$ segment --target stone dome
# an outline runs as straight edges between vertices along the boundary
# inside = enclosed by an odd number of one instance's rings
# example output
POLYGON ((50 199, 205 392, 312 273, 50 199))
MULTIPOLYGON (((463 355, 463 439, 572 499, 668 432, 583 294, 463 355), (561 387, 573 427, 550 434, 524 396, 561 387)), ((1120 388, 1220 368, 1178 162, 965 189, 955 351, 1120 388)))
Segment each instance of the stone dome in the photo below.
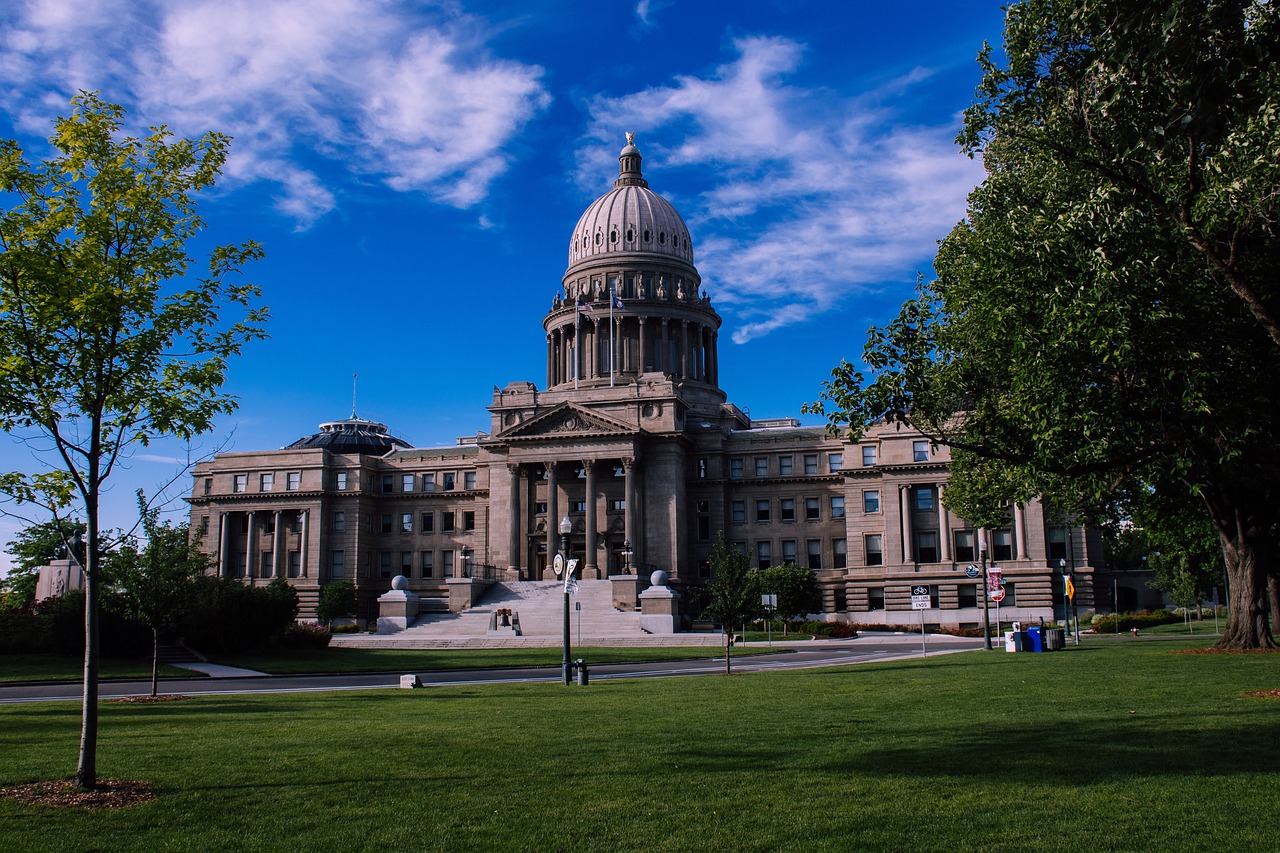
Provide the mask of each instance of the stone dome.
POLYGON ((410 448, 409 443, 389 434, 387 425, 359 418, 353 413, 349 419, 321 424, 319 433, 304 437, 286 446, 290 449, 324 448, 334 453, 347 454, 360 454, 382 456, 393 450, 410 448))
POLYGON ((694 261, 692 244, 684 221, 671 204, 649 188, 641 173, 641 156, 628 134, 628 143, 619 156, 620 172, 612 190, 600 197, 588 207, 577 222, 569 243, 569 266, 611 255, 643 253, 679 259, 691 265, 694 261))

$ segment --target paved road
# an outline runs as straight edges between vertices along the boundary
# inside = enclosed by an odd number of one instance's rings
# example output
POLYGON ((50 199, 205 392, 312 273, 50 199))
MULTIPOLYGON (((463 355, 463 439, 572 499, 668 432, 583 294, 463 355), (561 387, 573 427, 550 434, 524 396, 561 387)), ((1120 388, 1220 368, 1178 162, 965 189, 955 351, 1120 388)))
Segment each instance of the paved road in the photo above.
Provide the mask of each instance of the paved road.
MULTIPOLYGON (((867 635, 847 641, 825 641, 775 645, 796 650, 771 655, 735 658, 731 667, 736 673, 812 668, 921 657, 920 635, 867 635)), ((263 693, 318 692, 399 687, 400 673, 238 677, 230 678, 162 679, 159 693, 194 696, 263 693)), ((475 684, 558 682, 563 676, 560 666, 553 667, 416 672, 424 686, 475 684)), ((710 659, 590 666, 590 679, 649 678, 718 674, 724 672, 724 659, 710 659)), ((19 684, 0 686, 0 704, 51 701, 80 701, 80 682, 50 684, 19 684)), ((982 640, 936 635, 927 638, 928 655, 982 649, 982 640)), ((100 697, 106 699, 150 694, 150 680, 101 682, 100 697)))

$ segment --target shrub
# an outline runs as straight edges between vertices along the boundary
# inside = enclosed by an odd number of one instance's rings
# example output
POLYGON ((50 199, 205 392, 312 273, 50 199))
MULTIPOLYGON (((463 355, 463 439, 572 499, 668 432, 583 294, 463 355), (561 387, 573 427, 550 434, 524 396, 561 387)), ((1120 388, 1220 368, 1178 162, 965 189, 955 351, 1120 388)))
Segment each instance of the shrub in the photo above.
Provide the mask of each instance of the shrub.
POLYGON ((1105 633, 1130 630, 1135 627, 1139 629, 1178 622, 1182 620, 1181 616, 1171 611, 1165 610, 1143 611, 1130 614, 1109 615, 1093 622, 1093 629, 1099 633, 1105 633))
POLYGON ((264 646, 296 618, 298 606, 296 591, 284 579, 275 579, 266 587, 251 587, 236 579, 207 576, 197 578, 180 632, 191 646, 199 649, 227 653, 234 653, 264 646))
POLYGON ((323 626, 313 623, 300 623, 294 622, 285 627, 278 636, 277 640, 280 647, 287 649, 320 649, 327 648, 331 640, 331 631, 323 626))
POLYGON ((354 622, 333 626, 330 627, 330 634, 354 634, 362 632, 360 626, 354 622))

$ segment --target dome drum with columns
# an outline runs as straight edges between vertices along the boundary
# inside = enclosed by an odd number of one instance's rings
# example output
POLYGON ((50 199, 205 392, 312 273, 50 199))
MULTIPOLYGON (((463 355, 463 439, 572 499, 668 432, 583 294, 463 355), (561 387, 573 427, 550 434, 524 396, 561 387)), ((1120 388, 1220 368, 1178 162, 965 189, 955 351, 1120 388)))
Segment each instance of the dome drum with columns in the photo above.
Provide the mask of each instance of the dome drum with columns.
MULTIPOLYGON (((259 585, 283 577, 299 591, 302 618, 313 618, 321 586, 335 579, 354 581, 367 619, 398 576, 426 610, 466 610, 495 581, 551 581, 554 557, 565 545, 585 581, 609 579, 615 608, 626 611, 642 606, 644 588, 665 573, 672 591, 710 579, 712 551, 721 536, 759 568, 791 562, 813 570, 821 588, 824 618, 913 627, 912 586, 928 586, 935 601, 926 618, 934 624, 972 628, 981 620, 981 598, 965 567, 978 559, 980 542, 1003 568, 1008 594, 1001 607, 1006 619, 1054 618, 1061 604, 1060 560, 1076 569, 1077 605, 1092 607, 1097 535, 1056 519, 1037 502, 1010 508, 1006 525, 981 531, 947 510, 942 500, 948 477, 949 453, 914 432, 880 424, 853 441, 789 418, 757 419, 728 401, 718 382, 718 337, 722 321, 702 288, 689 233, 679 214, 642 177, 640 153, 629 133, 613 187, 589 205, 570 233, 567 267, 541 325, 547 344, 544 386, 520 380, 493 389, 488 430, 437 447, 410 447, 381 424, 354 417, 322 425, 320 431, 277 451, 223 453, 196 466, 190 522, 220 573, 259 585)), ((1122 605, 1150 605, 1143 592, 1122 576, 1116 583, 1122 605)))

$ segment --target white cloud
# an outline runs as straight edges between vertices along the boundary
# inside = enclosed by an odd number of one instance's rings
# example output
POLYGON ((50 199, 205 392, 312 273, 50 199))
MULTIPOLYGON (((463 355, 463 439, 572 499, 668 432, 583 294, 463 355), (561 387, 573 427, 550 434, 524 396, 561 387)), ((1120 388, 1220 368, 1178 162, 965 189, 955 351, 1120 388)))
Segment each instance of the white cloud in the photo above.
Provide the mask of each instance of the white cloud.
POLYGON ((67 97, 77 89, 100 89, 106 98, 127 103, 138 122, 163 121, 185 136, 216 128, 236 137, 227 171, 234 180, 277 183, 277 209, 306 227, 338 203, 320 174, 336 166, 374 177, 396 190, 422 192, 440 202, 462 208, 478 203, 507 164, 503 146, 549 102, 538 67, 490 56, 478 21, 447 9, 421 10, 415 5, 387 0, 195 0, 187 3, 36 0, 0 13, 0 84, 21 127, 44 133, 51 107, 65 114, 67 97))
POLYGON ((589 104, 591 123, 579 157, 582 175, 599 175, 612 151, 599 143, 619 139, 622 129, 638 130, 641 150, 674 178, 680 167, 694 167, 706 184, 692 198, 671 198, 690 223, 701 274, 718 304, 735 316, 733 340, 743 342, 840 306, 889 282, 909 282, 931 263, 936 244, 964 214, 966 194, 982 177, 981 167, 962 155, 953 143, 956 126, 900 126, 888 103, 889 97, 930 79, 929 69, 916 69, 875 92, 853 97, 788 84, 804 59, 804 45, 782 38, 755 37, 736 41, 737 57, 705 77, 681 76, 668 86, 650 88, 614 98, 598 97, 589 104))

